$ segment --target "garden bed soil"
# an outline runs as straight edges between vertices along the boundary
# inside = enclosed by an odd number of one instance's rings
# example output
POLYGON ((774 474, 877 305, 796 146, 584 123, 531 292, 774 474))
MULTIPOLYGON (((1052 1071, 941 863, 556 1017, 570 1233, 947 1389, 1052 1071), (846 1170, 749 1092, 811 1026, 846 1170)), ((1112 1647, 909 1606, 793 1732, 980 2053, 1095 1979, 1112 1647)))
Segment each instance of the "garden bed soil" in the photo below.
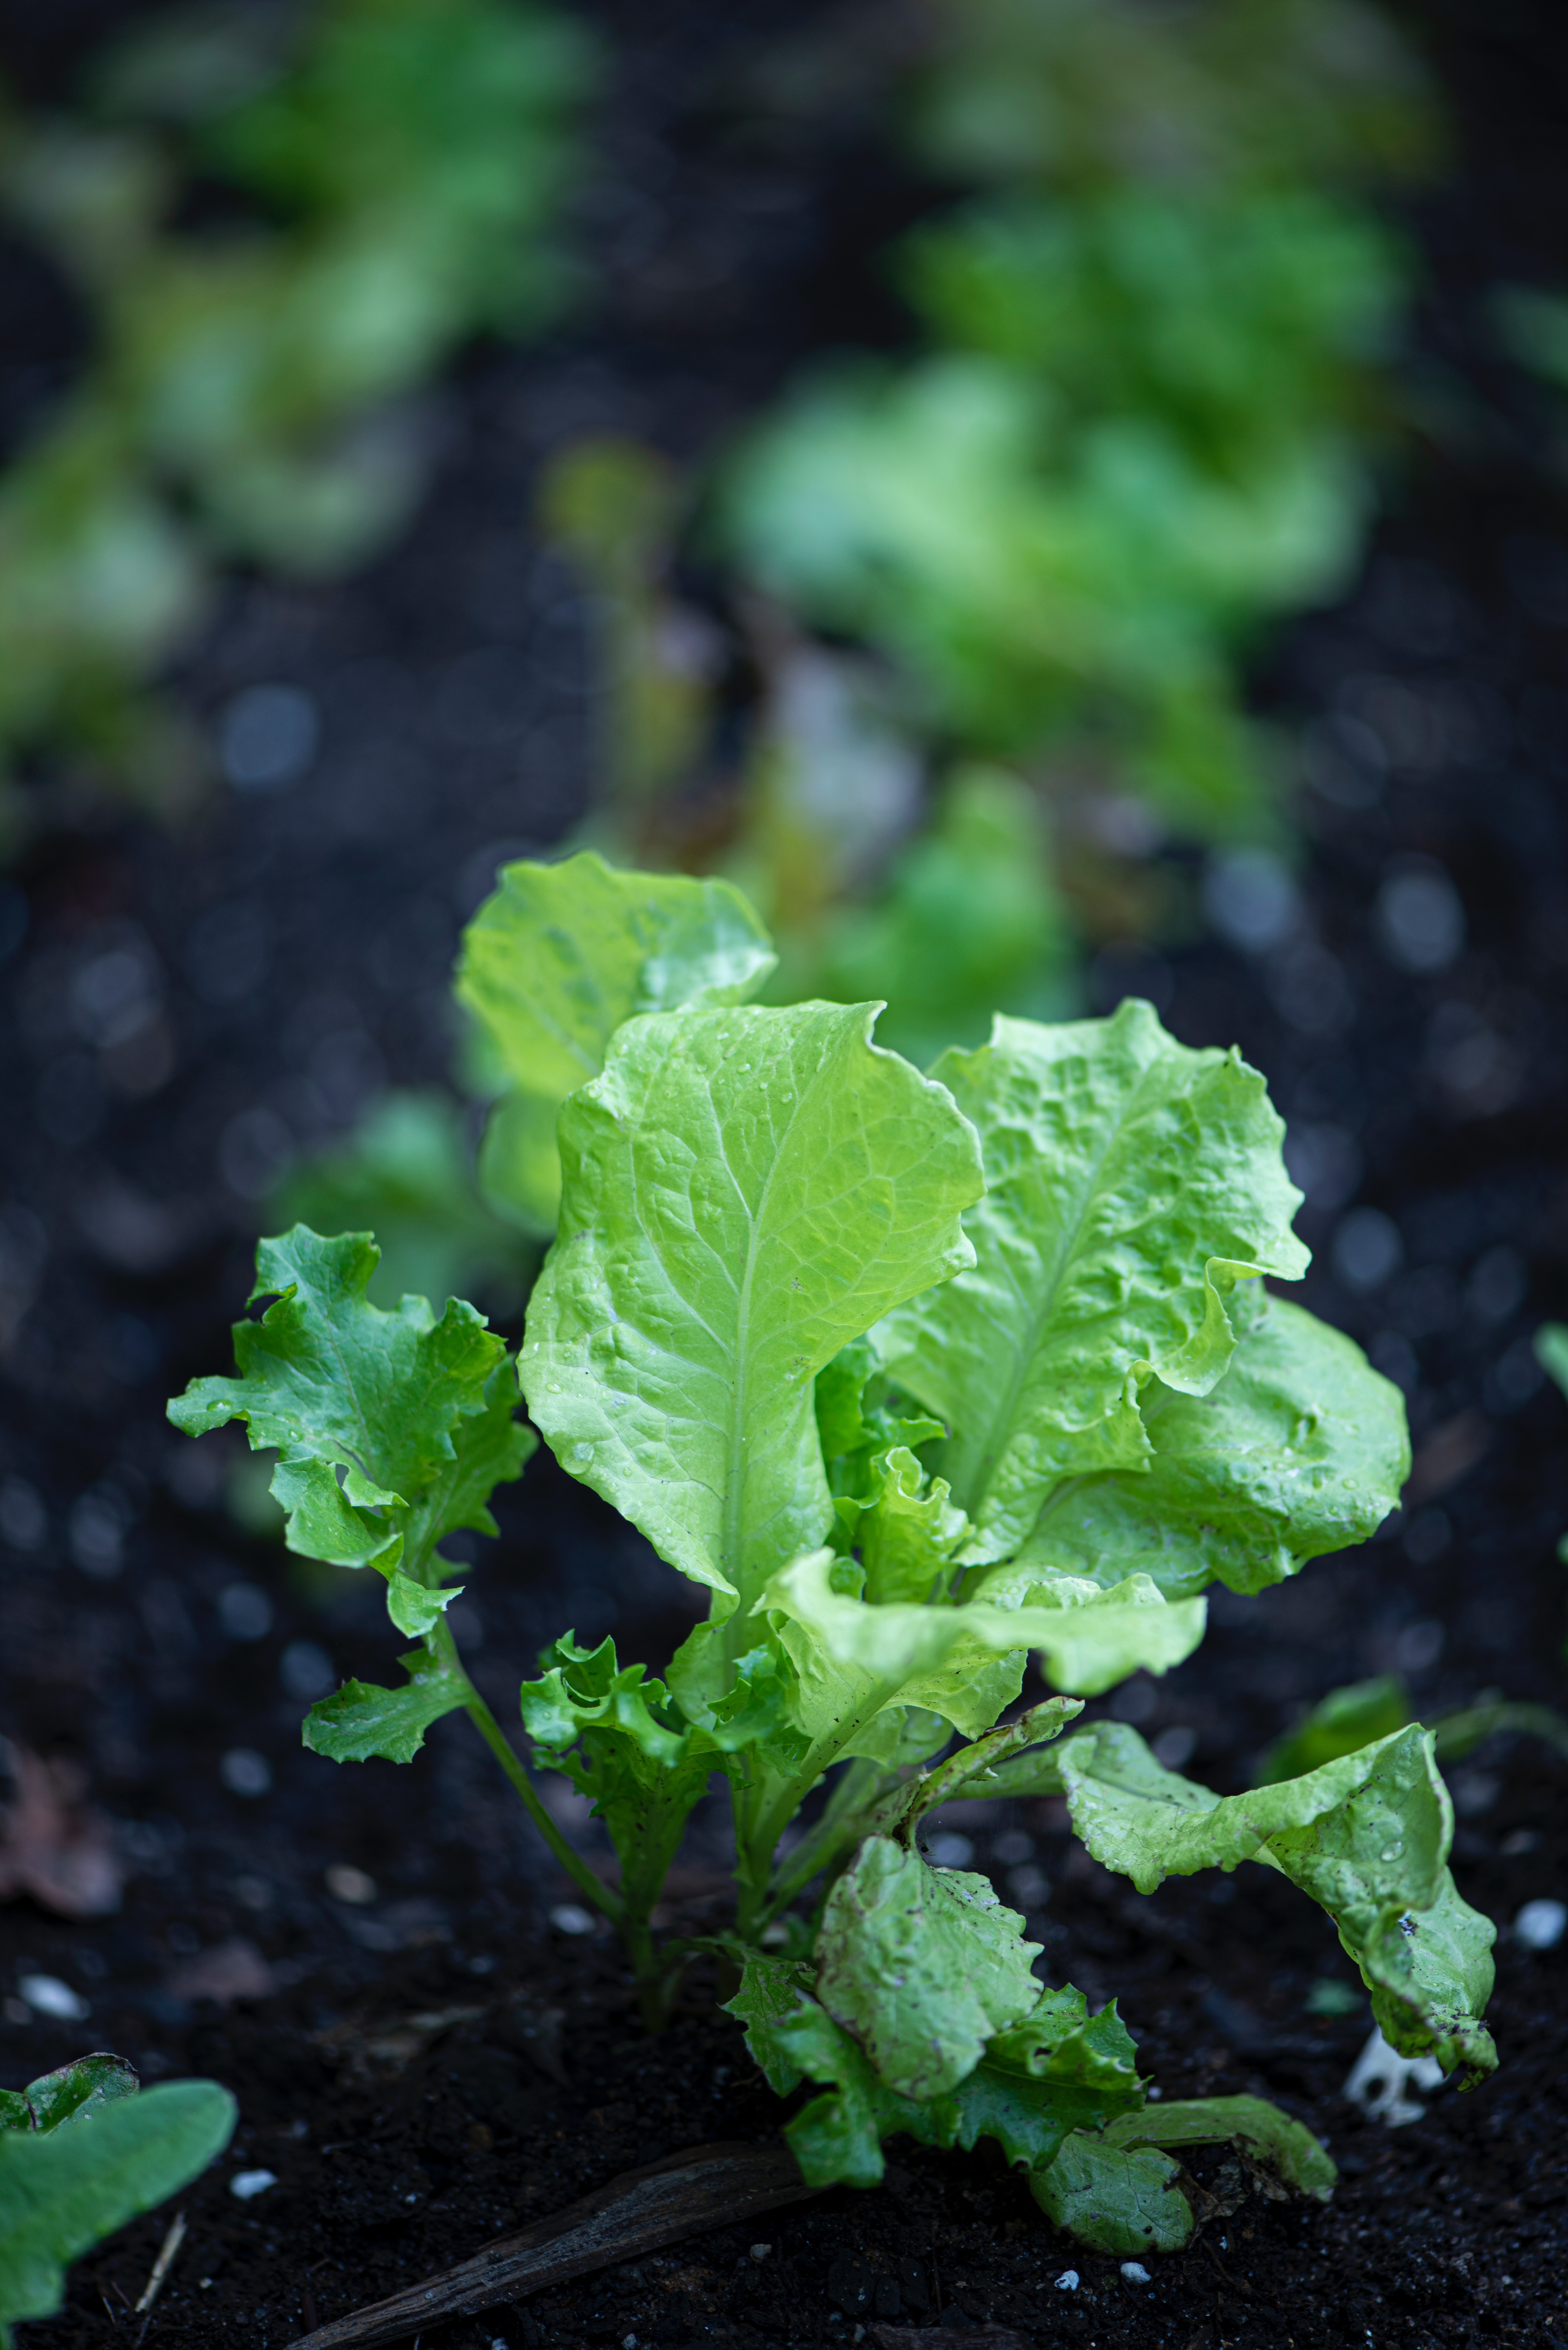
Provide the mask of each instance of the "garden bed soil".
MULTIPOLYGON (((219 801, 179 836, 86 806, 55 826, 1 898, 5 1201, 0 1232, 0 1564, 5 1575, 4 1725, 17 1769, 35 1754, 33 1884, 74 1860, 122 1876, 119 1911, 68 1922, 24 1889, 0 1914, 0 2080, 16 2085, 93 2044, 120 2049, 151 2079, 202 2072, 234 2087, 243 2118, 232 2154, 181 2202, 191 2229, 148 2322, 134 2313, 170 2214, 151 2214, 79 2265, 41 2345, 283 2344, 686 2145, 775 2141, 782 2116, 700 1971, 670 2031, 644 2039, 612 1943, 549 1923, 570 1895, 463 1721, 441 1723, 413 1767, 336 1768, 298 1746, 305 1702, 343 1674, 385 1679, 393 1648, 371 1590, 314 1583, 245 1524, 234 1448, 176 1440, 161 1408, 192 1374, 224 1367, 269 1167, 345 1129, 381 1084, 439 1080, 452 1040, 446 982, 458 930, 504 854, 559 841, 585 810, 591 722, 582 601, 529 535, 529 491, 540 456, 576 431, 614 426, 689 453, 754 404, 806 350, 891 317, 868 257, 924 198, 872 149, 853 105, 813 134, 725 110, 725 69, 795 15, 794 11, 602 10, 623 49, 609 140, 623 191, 589 199, 607 299, 600 321, 536 354, 478 353, 446 396, 441 478, 410 542, 362 580, 327 591, 235 581, 179 689, 206 714, 246 684, 287 680, 317 702, 323 749, 293 793, 219 801), (463 658, 498 641, 524 655, 529 706, 491 740, 461 716, 463 658), (39 2012, 36 1977, 63 1985, 75 2019, 39 2012), (248 2202, 228 2182, 247 2168, 275 2179, 248 2202)), ((1551 411, 1487 355, 1481 296, 1501 276, 1564 275, 1562 19, 1454 5, 1424 11, 1461 126, 1455 179, 1416 219, 1434 267, 1422 348, 1447 423, 1420 448, 1355 596, 1289 632, 1259 693, 1300 716, 1358 706, 1417 714, 1364 806, 1309 793, 1303 898, 1325 967, 1204 941, 1096 961, 1096 1007, 1135 982, 1189 1043, 1235 1042, 1268 1074, 1310 1194, 1299 1224, 1319 1257, 1301 1294, 1407 1386, 1418 1461, 1407 1511, 1375 1541, 1251 1603, 1220 1596, 1199 1655, 1110 1701, 1150 1737, 1186 1732, 1193 1774, 1231 1791, 1303 1706, 1353 1678, 1399 1670, 1428 1719, 1483 1690, 1562 1705, 1568 1423, 1529 1346, 1542 1315, 1568 1315, 1568 710, 1563 501, 1533 464, 1551 411), (1424 975, 1390 956, 1378 896, 1406 858, 1438 859, 1464 900, 1465 951, 1424 975), (1382 1215, 1380 1272, 1343 1238, 1356 1210, 1382 1215)), ((1329 2141, 1342 2180, 1331 2207, 1251 2199, 1139 2285, 1059 2239, 992 2153, 950 2158, 894 2143, 882 2188, 826 2196, 425 2336, 425 2346, 856 2341, 858 2328, 1006 2328, 1039 2345, 1567 2345, 1565 1946, 1501 1945, 1497 2079, 1390 2133, 1340 2094, 1369 2023, 1325 1920, 1260 1870, 1135 1895, 1070 1847, 1055 1808, 946 1818, 1027 1915, 1051 1975, 1122 2008, 1166 2096, 1249 2090, 1275 2098, 1329 2141)), ((538 1647, 569 1624, 659 1664, 691 1618, 685 1588, 595 1499, 542 1458, 505 1493, 462 1613, 476 1679, 504 1719, 538 1647)), ((1529 1899, 1565 1898, 1564 1766, 1538 1744, 1497 1741, 1455 1773, 1460 1890, 1508 1928, 1529 1899)), ((722 1916, 723 1823, 714 1809, 671 1896, 676 1923, 722 1916)), ((58 77, 59 60, 18 26, 17 74, 58 77)), ((558 1789, 559 1814, 591 1853, 598 1832, 558 1789)), ((39 348, 53 365, 59 318, 39 297, 39 348)))

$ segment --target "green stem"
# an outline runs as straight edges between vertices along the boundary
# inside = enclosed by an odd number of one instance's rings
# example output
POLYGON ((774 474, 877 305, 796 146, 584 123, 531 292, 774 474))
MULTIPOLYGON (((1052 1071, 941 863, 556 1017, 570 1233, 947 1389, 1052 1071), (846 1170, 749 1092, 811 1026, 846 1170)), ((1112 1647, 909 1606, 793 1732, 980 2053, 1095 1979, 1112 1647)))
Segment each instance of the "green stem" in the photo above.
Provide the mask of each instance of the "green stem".
MULTIPOLYGON (((619 1928, 622 1902, 570 1846, 535 1791, 522 1762, 504 1736, 487 1704, 469 1681, 470 1696, 464 1709, 490 1749, 552 1853, 590 1902, 619 1928)), ((467 1679, 451 1627, 442 1617, 426 1637, 426 1647, 440 1664, 467 1679)))
POLYGON ((531 1783, 524 1766, 504 1736, 486 1703, 476 1693, 465 1710, 492 1751, 553 1854, 586 1897, 619 1929, 623 1921, 621 1902, 610 1887, 605 1885, 584 1859, 572 1849, 531 1783))

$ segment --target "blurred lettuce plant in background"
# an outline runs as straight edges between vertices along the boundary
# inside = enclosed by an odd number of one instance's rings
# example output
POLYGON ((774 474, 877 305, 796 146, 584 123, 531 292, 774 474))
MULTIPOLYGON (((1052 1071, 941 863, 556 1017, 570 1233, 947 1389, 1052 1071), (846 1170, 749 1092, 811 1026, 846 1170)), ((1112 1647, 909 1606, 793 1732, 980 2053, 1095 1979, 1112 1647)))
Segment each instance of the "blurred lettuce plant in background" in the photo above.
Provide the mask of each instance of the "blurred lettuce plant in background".
POLYGON ((919 337, 909 356, 839 362, 798 387, 742 447, 719 486, 717 530, 745 574, 806 621, 875 645, 903 674, 933 740, 1022 762, 1055 792, 1132 792, 1158 823, 1189 839, 1267 838, 1279 828, 1268 754, 1244 712, 1239 664, 1268 620, 1333 595, 1352 575, 1398 407, 1391 378, 1410 269, 1361 191, 1427 162, 1435 139, 1420 74, 1387 24, 1363 8, 1273 0, 1197 0, 1175 9, 1138 0, 968 0, 936 9, 935 36, 911 92, 908 133, 917 157, 971 193, 906 240, 891 258, 919 337))
MULTIPOLYGON (((529 334, 556 316, 572 280, 553 222, 576 160, 575 119, 593 79, 593 47, 585 27, 564 15, 507 0, 312 0, 273 21, 232 9, 189 15, 137 32, 100 66, 81 120, 9 122, 0 147, 0 184, 11 213, 54 253, 92 312, 94 350, 82 379, 0 480, 0 624, 9 653, 0 682, 0 761, 13 772, 46 745, 147 802, 168 808, 195 779, 200 754, 143 687, 200 619, 215 563, 236 560, 317 578, 355 567, 386 544, 410 515, 426 479, 430 442, 414 395, 474 333, 529 334), (181 224, 186 193, 197 177, 226 198, 208 224, 181 224)), ((13 784, 4 814, 15 837, 27 805, 13 784)))

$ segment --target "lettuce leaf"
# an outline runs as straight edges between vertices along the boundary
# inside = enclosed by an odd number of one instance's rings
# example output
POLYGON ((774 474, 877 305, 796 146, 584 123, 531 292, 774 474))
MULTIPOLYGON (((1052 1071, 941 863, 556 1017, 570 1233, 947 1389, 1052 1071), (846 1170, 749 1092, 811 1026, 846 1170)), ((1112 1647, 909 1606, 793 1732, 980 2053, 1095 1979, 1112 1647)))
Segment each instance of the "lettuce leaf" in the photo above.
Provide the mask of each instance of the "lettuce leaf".
POLYGON ((988 1877, 970 1872, 934 1868, 896 1838, 870 1835, 831 1888, 817 1941, 817 1995, 828 2012, 860 2042, 884 2082, 904 2095, 923 2100, 953 2089, 979 2063, 988 2041, 1031 2012, 1040 1990, 1030 1966, 1044 1946, 1023 1939, 1023 1918, 999 1902, 988 1877))
POLYGON ((1410 1465, 1408 1432, 1399 1390, 1370 1367, 1355 1344, 1294 1305, 1262 1295, 1224 1374, 1208 1396, 1193 1396, 1151 1378, 1138 1399, 1151 1455, 1141 1468, 1109 1471, 1066 1482, 1047 1500, 1018 1557, 1109 1584, 1129 1572, 1148 1573, 1170 1598, 1190 1596, 1216 1579, 1240 1593, 1252 1593, 1294 1574, 1311 1559, 1369 1537, 1397 1503, 1410 1465))
POLYGON ((1152 1893, 1165 1877, 1252 1858, 1280 1870, 1326 1909, 1373 1995, 1374 2013, 1387 2041, 1402 2054, 1433 2054, 1469 2085, 1496 2067, 1495 2050, 1480 2019, 1491 1990, 1493 1926, 1459 1899, 1446 1865, 1452 1835, 1452 1808, 1434 1760, 1431 1733, 1414 1725, 1306 1774, 1224 1799, 1162 1767, 1129 1726, 1103 1722, 1076 1734, 1057 1751, 1075 1829, 1096 1860, 1130 1877, 1141 1893, 1152 1893))
POLYGON ((241 1377, 199 1378, 168 1408, 172 1423, 193 1437, 236 1419, 245 1422, 252 1449, 278 1451, 271 1490, 286 1511, 287 1547, 305 1555, 348 1566, 373 1565, 389 1580, 389 1607, 400 1630, 414 1631, 409 1586, 434 1586, 452 1570, 436 1549, 442 1537, 461 1529, 496 1534, 487 1500, 497 1482, 518 1477, 537 1440, 515 1418, 518 1398, 514 1368, 504 1344, 471 1305, 451 1299, 438 1322, 426 1300, 406 1295, 393 1313, 370 1305, 365 1294, 379 1253, 366 1233, 323 1238, 299 1225, 258 1245, 256 1298, 274 1298, 261 1320, 237 1323, 233 1335, 241 1377))
POLYGON ((795 1560, 768 1582, 755 1606, 773 1624, 795 1671, 792 1717, 811 1741, 837 1738, 851 1725, 850 1742, 837 1751, 880 1755, 895 1726, 877 1721, 887 1711, 918 1706, 940 1715, 965 1737, 980 1737, 1019 1690, 1026 1654, 1033 1648, 1052 1682, 1075 1694, 1096 1695, 1140 1668, 1161 1673, 1190 1654, 1203 1636, 1204 1602, 1168 1603, 1148 1577, 1135 1575, 1106 1591, 1081 1579, 1037 1575, 1026 1606, 1001 1607, 982 1599, 957 1606, 869 1605, 835 1583, 847 1571, 825 1549, 795 1560))
POLYGON ((972 1261, 958 1217, 982 1189, 976 1139, 944 1089, 869 1043, 875 1008, 809 1004, 788 1010, 692 1011, 633 1020, 616 1035, 603 1075, 571 1097, 559 1119, 565 1178, 560 1231, 534 1294, 520 1367, 532 1416, 566 1469, 603 1493, 680 1571, 719 1595, 721 1616, 788 1559, 822 1541, 833 1516, 815 1417, 814 1378, 837 1351, 895 1304, 972 1261))
POLYGON ((745 2024, 749 2051, 776 2093, 786 2095, 804 2079, 828 2085, 786 2125, 784 2135, 808 2184, 873 2186, 883 2177, 882 2140, 902 2132, 933 2147, 972 2149, 982 2136, 995 2139, 1008 2162, 1033 2168, 1050 2162, 1073 2129, 1095 2128, 1141 2104, 1144 2090, 1134 2071, 1132 2043, 1111 2004, 1091 2021, 1082 1994, 1071 1989, 1039 1993, 1035 2011, 1006 2036, 991 2043, 981 2059, 952 2090, 924 2098, 905 2095, 884 2080, 859 2043, 812 1995, 809 1966, 747 1952, 741 1990, 728 2006, 745 2024))
POLYGON ((891 1374, 953 1431, 932 1463, 977 1530, 963 1557, 980 1563, 1012 1556, 1062 1478, 1148 1466, 1153 1451, 1137 1403, 1151 1376, 1186 1395, 1207 1395, 1225 1374, 1236 1343, 1226 1304, 1237 1284, 1264 1273, 1297 1278, 1308 1259, 1289 1224, 1301 1196, 1285 1175, 1280 1151, 1283 1129, 1260 1076, 1233 1052, 1191 1051, 1168 1037, 1149 1005, 1130 999, 1108 1020, 1045 1026, 998 1017, 988 1046, 943 1055, 936 1070, 981 1135, 988 1191, 964 1217, 976 1264, 891 1315, 877 1335, 891 1374))
POLYGON ((504 868, 497 889, 467 927, 456 984, 457 998, 475 1014, 512 1084, 492 1116, 481 1160, 482 1180, 493 1202, 530 1230, 547 1236, 556 1223, 560 1190, 554 1123, 562 1100, 601 1070, 612 1035, 624 1021, 642 1014, 742 1003, 756 993, 776 963, 766 932, 744 898, 727 881, 612 869, 593 851, 550 864, 522 860, 504 868))

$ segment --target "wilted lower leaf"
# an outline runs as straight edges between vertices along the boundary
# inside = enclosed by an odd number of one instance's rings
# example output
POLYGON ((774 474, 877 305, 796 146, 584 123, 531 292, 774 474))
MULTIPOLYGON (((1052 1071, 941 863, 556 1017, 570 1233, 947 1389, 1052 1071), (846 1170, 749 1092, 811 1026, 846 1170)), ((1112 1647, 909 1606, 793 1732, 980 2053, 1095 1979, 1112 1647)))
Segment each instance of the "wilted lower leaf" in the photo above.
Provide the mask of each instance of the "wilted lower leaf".
POLYGON ((1179 2163, 1152 2147, 1124 2150, 1099 2138, 1075 2133, 1066 2138, 1050 2167, 1029 2176, 1030 2191, 1049 2218, 1095 2251, 1123 2256, 1180 2251, 1191 2238, 1195 2223, 1192 2209, 1179 2186, 1179 2163))
POLYGON ((1225 2143, 1240 2145, 1256 2160, 1270 2167, 1285 2184, 1323 2202, 1330 2199, 1337 2177, 1336 2167, 1310 2129, 1263 2099, 1249 2095, 1169 2101, 1146 2106, 1137 2114, 1112 2122, 1103 2132, 1104 2142, 1123 2148, 1144 2145, 1164 2147, 1225 2143))
POLYGON ((987 2042, 1030 2012, 1040 1990, 1030 1966, 1043 1946, 1023 1939, 1023 1918, 1000 1903, 987 1877, 968 1872, 933 1869, 905 1845, 887 1836, 871 1836, 831 1888, 817 1943, 817 1995, 832 2017, 856 2034, 887 2085, 909 2097, 925 2100, 952 2090, 979 2064, 987 2042))
POLYGON ((1141 1892, 1153 1892, 1165 1876, 1253 1858, 1281 1870, 1327 1909, 1374 1995, 1374 2012, 1389 2042, 1407 2055, 1433 2050, 1445 2067, 1474 2081, 1495 2067, 1496 2054, 1480 2018, 1492 1984, 1491 1923, 1459 1900, 1445 1865, 1452 1832, 1451 1806, 1432 1755, 1432 1734, 1415 1725, 1304 1775, 1223 1799, 1161 1767, 1134 1730, 1104 1721, 1063 1744, 1058 1755, 1075 1829, 1096 1859, 1130 1876, 1141 1892))

